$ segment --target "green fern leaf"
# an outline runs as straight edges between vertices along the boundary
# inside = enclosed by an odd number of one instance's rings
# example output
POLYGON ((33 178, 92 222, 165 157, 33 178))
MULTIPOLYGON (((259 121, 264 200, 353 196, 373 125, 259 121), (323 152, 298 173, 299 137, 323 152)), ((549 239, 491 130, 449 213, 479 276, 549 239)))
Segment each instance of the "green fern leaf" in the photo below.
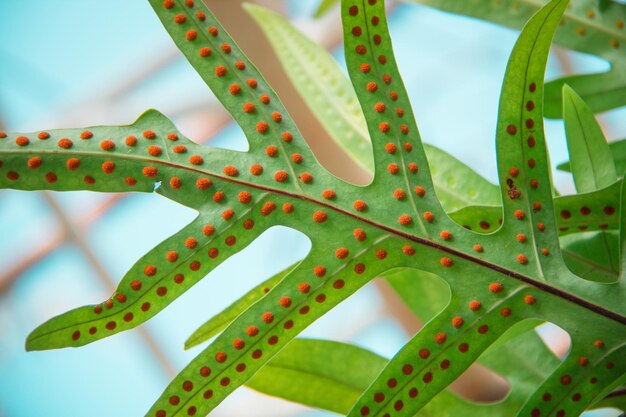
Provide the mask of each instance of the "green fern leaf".
MULTIPOLYGON (((83 345, 132 327, 150 318, 235 252, 241 250, 272 225, 283 225, 305 233, 313 244, 308 255, 277 282, 269 292, 246 309, 173 380, 149 412, 148 416, 206 415, 278 354, 298 333, 371 280, 397 268, 415 268, 441 276, 451 288, 450 302, 390 361, 353 406, 349 415, 414 415, 518 323, 531 319, 554 322, 570 333, 573 346, 569 356, 529 394, 518 415, 577 415, 622 383, 626 372, 624 327, 625 321, 623 277, 610 284, 583 280, 567 269, 561 250, 542 120, 543 77, 550 43, 567 1, 553 0, 535 14, 523 30, 510 59, 502 91, 497 137, 499 187, 502 200, 502 226, 490 234, 475 233, 458 224, 447 215, 435 190, 429 164, 393 54, 382 0, 343 0, 342 9, 347 67, 365 118, 373 150, 374 180, 362 188, 339 180, 319 165, 275 93, 204 5, 182 0, 149 1, 179 48, 245 132, 250 147, 246 153, 199 146, 184 138, 163 115, 151 110, 129 126, 0 134, 0 188, 155 192, 198 211, 197 219, 143 256, 122 279, 116 293, 101 305, 78 308, 44 323, 29 336, 26 348, 36 350, 83 345)), ((623 181, 610 187, 621 187, 604 213, 619 220, 619 231, 625 230, 623 181)), ((620 234, 620 248, 623 253, 625 234, 620 234)))

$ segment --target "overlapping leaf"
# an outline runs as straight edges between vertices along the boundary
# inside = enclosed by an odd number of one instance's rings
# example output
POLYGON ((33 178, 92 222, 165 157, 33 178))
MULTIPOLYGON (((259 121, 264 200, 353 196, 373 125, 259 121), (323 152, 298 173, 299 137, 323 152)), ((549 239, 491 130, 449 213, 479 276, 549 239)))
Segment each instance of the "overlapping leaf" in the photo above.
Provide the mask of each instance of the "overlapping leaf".
MULTIPOLYGON (((600 1, 592 0, 573 1, 565 12, 555 37, 555 44, 577 51, 595 55, 609 62, 611 66, 608 72, 593 74, 575 75, 560 78, 546 84, 544 113, 546 117, 557 118, 562 117, 562 85, 568 84, 577 91, 595 113, 626 105, 626 54, 623 50, 626 46, 626 5, 617 1, 609 0, 600 1)), ((495 1, 473 0, 464 1, 456 0, 413 0, 413 1, 443 10, 478 18, 519 30, 538 9, 547 3, 547 0, 507 0, 495 1)))
MULTIPOLYGON (((554 0, 541 9, 526 26, 511 56, 503 88, 497 134, 499 188, 503 199, 502 226, 489 236, 468 230, 448 217, 434 189, 427 157, 393 56, 382 0, 344 0, 342 10, 348 70, 366 121, 374 157, 374 180, 367 187, 357 187, 333 177, 319 165, 273 91, 200 1, 149 0, 176 44, 246 133, 250 151, 241 153, 198 146, 182 137, 165 117, 151 110, 131 126, 3 134, 0 143, 0 186, 18 189, 91 189, 101 191, 152 190, 199 211, 192 223, 141 258, 123 278, 116 293, 102 305, 79 308, 51 320, 34 331, 27 342, 29 350, 83 345, 147 320, 230 255, 246 246, 270 226, 281 224, 304 232, 312 242, 311 252, 262 297, 242 313, 172 381, 147 415, 158 417, 207 414, 237 387, 242 385, 308 325, 377 276, 396 268, 413 268, 441 275, 451 288, 451 302, 389 362, 351 409, 350 415, 414 415, 467 368, 512 326, 529 318, 552 321, 571 333, 573 345, 570 356, 531 393, 519 415, 576 415, 614 388, 626 371, 624 356, 624 279, 607 285, 584 280, 572 274, 562 260, 542 120, 543 75, 551 38, 565 8, 566 0, 554 0)), ((610 206, 614 217, 623 204, 610 206)))

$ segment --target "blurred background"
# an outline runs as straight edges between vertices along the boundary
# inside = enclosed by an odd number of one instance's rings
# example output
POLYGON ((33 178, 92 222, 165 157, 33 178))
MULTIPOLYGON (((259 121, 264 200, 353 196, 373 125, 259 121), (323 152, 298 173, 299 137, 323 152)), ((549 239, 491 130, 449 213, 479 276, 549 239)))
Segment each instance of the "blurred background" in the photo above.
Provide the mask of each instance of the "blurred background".
MULTIPOLYGON (((302 258, 310 247, 306 237, 290 229, 275 227, 224 264, 146 325, 79 349, 26 353, 23 346, 28 333, 44 321, 67 310, 107 299, 127 269, 145 252, 189 222, 196 213, 156 195, 110 195, 80 192, 50 194, 1 190, 0 199, 0 417, 63 416, 136 416, 144 414, 168 383, 203 347, 183 351, 184 340, 201 324, 264 279, 302 258), (280 258, 272 255, 287 244, 293 251, 280 258)), ((242 150, 247 148, 243 134, 173 44, 146 0, 0 1, 0 63, 0 130, 25 131, 106 124, 129 124, 147 108, 157 108, 169 117, 188 138, 213 146, 242 150)), ((494 137, 499 91, 507 59, 518 32, 413 4, 388 1, 390 26, 396 54, 424 140, 453 154, 493 182, 496 178, 494 137)), ((236 0, 207 0, 210 7, 280 95, 321 163, 338 176, 360 184, 368 183, 368 176, 339 151, 292 87, 262 33, 236 0)), ((417 324, 408 317, 386 286, 373 282, 312 326, 303 336, 354 342, 389 358, 416 330, 417 324)), ((319 1, 285 0, 252 1, 282 13, 306 34, 331 51, 343 66, 340 15, 336 8, 320 19, 312 18, 319 1)), ((216 409, 214 416, 331 416, 242 388, 216 409)), ((597 58, 554 49, 549 62, 548 80, 564 73, 602 71, 609 66, 597 58)), ((567 159, 562 121, 547 121, 546 129, 553 165, 567 159)), ((626 110, 616 110, 599 117, 608 140, 626 138, 626 110)), ((567 338, 555 327, 546 326, 540 331, 560 353, 566 351, 567 338)), ((563 193, 574 192, 570 175, 554 172, 555 185, 563 193)), ((615 411, 587 413, 589 416, 616 416, 615 411)), ((470 395, 485 399, 480 389, 470 395)))

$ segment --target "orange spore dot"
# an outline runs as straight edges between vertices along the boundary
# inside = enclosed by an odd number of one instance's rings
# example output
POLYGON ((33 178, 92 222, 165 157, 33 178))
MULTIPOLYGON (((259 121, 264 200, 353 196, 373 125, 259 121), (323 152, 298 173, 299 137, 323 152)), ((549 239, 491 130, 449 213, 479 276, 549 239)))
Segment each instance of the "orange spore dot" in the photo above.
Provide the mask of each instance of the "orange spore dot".
POLYGON ((207 254, 211 259, 215 259, 219 254, 219 250, 216 248, 210 248, 207 254))
POLYGON ((402 250, 405 255, 412 256, 415 254, 415 249, 411 246, 406 245, 402 247, 402 250))
POLYGON ((236 350, 240 350, 244 348, 245 346, 245 342, 240 338, 236 338, 233 342, 233 346, 236 350))
POLYGON ((147 166, 142 169, 142 171, 143 175, 149 178, 152 178, 158 175, 158 169, 155 167, 151 166, 147 166))
POLYGON ((321 211, 317 211, 315 212, 314 212, 312 217, 315 222, 318 223, 323 223, 327 221, 328 217, 328 216, 325 212, 321 211))
POLYGON ((153 276, 156 274, 157 270, 156 266, 150 265, 149 265, 144 268, 144 274, 147 276, 153 276))
POLYGON ((293 204, 289 203, 284 203, 282 207, 283 212, 287 214, 289 214, 293 212, 294 208, 293 204))
POLYGON ((401 130, 402 134, 407 135, 409 131, 408 128, 408 126, 404 124, 403 123, 400 127, 400 132, 401 130))
POLYGON ((147 151, 149 155, 156 157, 160 156, 162 153, 162 149, 158 146, 154 145, 149 147, 148 147, 147 151))
POLYGON ((381 122, 379 125, 379 130, 383 133, 388 133, 390 130, 390 124, 387 122, 381 122))
POLYGON ((445 267, 452 267, 453 265, 453 260, 450 258, 446 257, 442 257, 440 260, 440 264, 445 267))
POLYGON ((224 363, 227 359, 227 354, 224 352, 218 352, 215 356, 216 361, 219 363, 224 363))
POLYGON ((430 351, 427 349, 420 349, 419 353, 418 351, 418 356, 422 359, 427 359, 430 355, 430 351))
POLYGON ((418 173, 418 165, 416 163, 412 162, 408 164, 408 168, 411 173, 416 174, 418 173))
POLYGON ((457 316, 452 319, 452 325, 456 328, 461 328, 464 323, 463 317, 457 316))
POLYGON ((3 139, 7 137, 7 136, 6 132, 2 131, 0 131, 0 139, 3 139))
POLYGON ((514 215, 518 220, 523 220, 525 217, 525 213, 523 211, 518 209, 519 210, 515 210, 514 215))
POLYGON ((406 196, 406 193, 403 191, 405 190, 397 189, 393 192, 394 197, 398 200, 404 200, 406 196))
POLYGON ((381 113, 385 112, 386 108, 385 104, 381 102, 379 102, 374 105, 374 110, 379 113, 381 113))
POLYGON ((196 187, 201 190, 205 190, 212 186, 212 181, 208 178, 200 178, 196 180, 196 187))
POLYGON ((446 230, 442 231, 441 230, 440 235, 441 239, 448 241, 452 239, 452 233, 446 230))
POLYGON ((211 236, 215 231, 215 227, 211 225, 205 225, 202 230, 202 233, 206 236, 211 236))
POLYGON ((363 241, 366 240, 366 236, 367 238, 365 231, 362 229, 358 228, 354 230, 353 234, 355 238, 359 241, 363 241))
POLYGON ((503 291, 503 285, 500 283, 491 283, 488 288, 489 288, 489 291, 493 293, 499 293, 503 291))
POLYGON ((500 314, 504 317, 508 317, 510 316, 512 312, 510 308, 503 308, 500 312, 500 314))
POLYGON ((392 81, 392 77, 388 74, 384 74, 383 76, 383 80, 388 86, 392 81))
POLYGON ((255 105, 249 102, 245 102, 243 106, 243 111, 246 113, 251 113, 255 111, 255 105))
POLYGON ((431 212, 427 211, 423 213, 423 215, 424 219, 428 222, 433 222, 435 218, 433 214, 431 212))
POLYGON ((203 164, 204 161, 202 157, 198 155, 193 155, 189 158, 189 162, 193 165, 199 165, 203 164))
POLYGON ((310 290, 310 285, 307 283, 303 282, 298 285, 298 291, 304 294, 308 293, 310 290))
POLYGON ((42 158, 38 157, 31 157, 33 158, 29 158, 27 162, 27 166, 32 169, 36 169, 40 167, 42 164, 42 158))
POLYGON ((542 247, 541 252, 544 256, 548 256, 550 253, 548 249, 547 248, 543 248, 542 247))
POLYGON ((262 321, 268 324, 272 323, 274 319, 274 314, 271 312, 266 312, 262 314, 262 321))
POLYGON ((361 212, 367 209, 367 204, 362 200, 356 200, 353 204, 354 209, 361 212))
POLYGON ((197 31, 192 29, 192 30, 187 31, 185 36, 188 41, 194 41, 197 37, 197 31))
POLYGON ((375 254, 376 258, 382 260, 386 258, 387 256, 387 251, 383 249, 378 249, 375 254))
POLYGON ((327 189, 322 192, 323 199, 324 198, 328 200, 331 200, 335 198, 336 198, 336 194, 333 190, 327 189))
POLYGON ((237 168, 229 165, 230 166, 225 166, 223 169, 224 174, 228 176, 233 177, 238 176, 239 173, 237 168))
POLYGON ((187 150, 186 146, 182 145, 177 145, 173 147, 174 154, 175 153, 186 153, 187 151, 187 150))
POLYGON ((176 14, 174 17, 174 22, 177 24, 182 24, 186 22, 186 18, 185 15, 181 14, 176 14))
POLYGON ((273 112, 271 116, 273 121, 277 123, 280 123, 282 120, 282 114, 278 112, 273 112))
POLYGON ((537 180, 536 179, 532 179, 531 178, 530 183, 531 188, 535 189, 538 188, 539 184, 537 180))
POLYGON ((526 235, 521 233, 520 233, 516 235, 516 239, 521 243, 524 243, 526 240, 526 235))
POLYGON ((579 358, 578 362, 580 366, 587 366, 587 365, 589 362, 588 358, 587 358, 583 356, 579 358))
POLYGON ((474 244, 476 245, 473 245, 473 250, 477 252, 483 252, 484 249, 483 249, 482 245, 478 244, 474 244))
POLYGON ((247 83, 251 88, 256 89, 258 85, 257 81, 254 79, 251 78, 247 80, 247 83))
POLYGON ((404 116, 404 110, 401 108, 397 108, 396 111, 397 116, 401 118, 404 116))
POLYGON ((317 277, 321 277, 325 276, 326 272, 326 268, 322 266, 318 265, 319 266, 314 267, 313 271, 314 273, 317 277))
POLYGON ((516 258, 519 264, 526 265, 528 262, 528 260, 526 256, 522 254, 518 254, 516 258))
POLYGON ((9 171, 6 175, 9 180, 14 181, 18 180, 19 179, 19 175, 18 173, 13 171, 9 171))
POLYGON ((415 193, 420 197, 424 197, 425 193, 426 195, 426 191, 423 187, 419 186, 416 186, 415 189, 415 193))
POLYGON ((38 139, 43 140, 49 139, 50 135, 48 132, 42 131, 44 132, 41 132, 37 135, 38 139))
POLYGON ((398 165, 394 163, 390 163, 387 167, 388 172, 392 174, 393 175, 395 175, 399 173, 399 167, 398 165))
POLYGON ((229 91, 231 95, 236 95, 240 94, 241 91, 241 87, 237 84, 233 84, 229 87, 229 91))
POLYGON ((446 342, 447 337, 445 333, 437 333, 434 338, 436 343, 438 344, 442 344, 446 342))
POLYGON ((530 295, 526 295, 524 298, 524 302, 529 305, 532 305, 536 303, 536 300, 534 296, 530 295))
POLYGON ((250 193, 246 191, 243 191, 238 194, 238 200, 243 204, 247 204, 251 202, 252 198, 251 194, 250 193))
POLYGON ((227 72, 227 71, 226 67, 222 65, 218 65, 215 69, 215 72, 216 76, 221 77, 225 76, 227 72))
POLYGON ((230 54, 232 50, 231 46, 228 44, 226 43, 222 43, 220 47, 223 52, 227 54, 230 54))
POLYGON ((137 182, 135 178, 131 177, 127 177, 125 178, 125 182, 128 186, 132 186, 136 185, 137 182))
POLYGON ((359 263, 354 266, 354 272, 357 274, 362 274, 365 270, 366 268, 364 264, 363 263, 359 263))
POLYGON ((313 177, 310 173, 306 172, 303 173, 299 175, 301 176, 299 176, 302 181, 302 182, 307 183, 307 184, 312 182, 313 181, 313 177))
POLYGON ((539 231, 543 231, 545 230, 545 226, 544 223, 540 222, 538 224, 537 222, 537 227, 539 231))
POLYGON ((479 301, 475 300, 474 300, 470 302, 469 305, 470 310, 475 311, 477 311, 481 309, 482 305, 479 301))
POLYGON ((235 67, 239 70, 244 70, 246 68, 246 64, 242 61, 236 61, 235 63, 235 67))
POLYGON ((279 303, 282 307, 287 308, 291 306, 292 302, 290 297, 286 296, 282 296, 279 300, 279 303))
POLYGON ((594 346, 597 348, 602 348, 606 345, 605 344, 602 340, 598 340, 594 341, 594 346))
POLYGON ((293 135, 289 132, 285 131, 287 132, 283 132, 281 136, 282 136, 283 141, 287 142, 288 143, 292 142, 293 138, 293 135))
POLYGON ((100 143, 100 145, 101 149, 105 151, 110 151, 115 149, 115 144, 113 141, 109 140, 105 140, 100 143))
POLYGON ((142 287, 142 283, 138 280, 132 280, 130 284, 131 289, 136 290, 134 291, 139 291, 142 287))
POLYGON ((70 139, 66 138, 61 138, 58 142, 58 146, 61 148, 65 149, 69 149, 73 146, 73 142, 70 139))
POLYGON ((276 209, 276 205, 275 203, 270 201, 271 202, 266 202, 261 208, 261 214, 264 216, 266 216, 270 214, 276 209))
POLYGON ((411 224, 412 223, 412 219, 409 215, 403 214, 405 215, 401 215, 398 219, 398 223, 404 226, 407 226, 411 224))
POLYGON ((156 138, 156 134, 154 131, 150 130, 147 130, 143 132, 143 137, 147 139, 151 140, 156 138))
POLYGON ((207 29, 210 35, 213 35, 211 36, 216 37, 218 34, 218 29, 216 27, 212 26, 207 29))
POLYGON ((288 179, 288 174, 287 172, 283 170, 278 170, 274 175, 274 177, 275 181, 280 182, 286 182, 288 179))
POLYGON ((81 131, 80 138, 83 139, 89 139, 93 137, 93 133, 91 131, 87 130, 86 130, 82 132, 81 131))
POLYGON ((278 150, 276 146, 270 145, 271 146, 267 146, 265 150, 266 155, 270 156, 271 157, 276 157, 278 153, 278 150))
POLYGON ((335 252, 335 256, 339 259, 345 259, 349 254, 349 250, 346 248, 338 248, 335 252))
POLYGON ((227 221, 232 219, 235 213, 234 210, 230 209, 228 209, 222 212, 222 218, 227 221))
POLYGON ((126 145, 132 147, 136 145, 137 141, 136 137, 132 135, 130 135, 126 137, 125 141, 126 145))
POLYGON ((208 47, 204 47, 200 48, 199 52, 198 52, 201 57, 205 58, 209 57, 212 53, 212 50, 208 47))
POLYGON ((186 238, 185 245, 188 249, 192 249, 196 248, 198 243, 196 239, 192 237, 191 237, 187 239, 186 238))
POLYGON ((373 93, 377 91, 378 87, 376 83, 374 82, 368 82, 366 85, 367 92, 368 91, 373 93))
POLYGON ((174 133, 170 133, 166 136, 168 140, 172 141, 174 142, 179 140, 178 135, 174 133))
POLYGON ((360 44, 355 47, 355 52, 360 55, 364 55, 367 51, 366 47, 365 46, 360 44))
POLYGON ((263 134, 267 133, 269 127, 267 123, 263 121, 261 121, 257 123, 256 128, 257 132, 261 134, 263 134))
POLYGON ((174 0, 164 0, 163 3, 164 8, 168 9, 172 9, 175 5, 175 4, 174 0))
POLYGON ((249 326, 246 331, 246 334, 247 332, 248 336, 253 337, 257 335, 258 335, 259 331, 258 327, 254 326, 249 326))
POLYGON ((105 174, 109 174, 113 173, 116 164, 111 161, 107 161, 102 164, 102 170, 105 174))
POLYGON ((397 148, 395 144, 391 143, 387 143, 385 146, 385 151, 390 154, 394 154, 396 152, 397 148))
POLYGON ((57 175, 51 172, 48 172, 45 176, 45 178, 46 182, 51 183, 56 183, 58 178, 57 175))
POLYGON ((172 262, 173 262, 177 261, 179 256, 177 252, 175 251, 169 251, 166 255, 166 257, 167 261, 172 262))
POLYGON ((507 133, 512 136, 516 134, 517 133, 517 129, 515 125, 509 124, 506 129, 507 133))
POLYGON ((180 188, 182 184, 181 180, 177 177, 172 177, 170 180, 170 187, 174 189, 178 189, 180 188))
POLYGON ((251 174, 256 176, 261 175, 263 171, 263 167, 261 165, 257 164, 253 164, 250 168, 250 172, 251 174))

